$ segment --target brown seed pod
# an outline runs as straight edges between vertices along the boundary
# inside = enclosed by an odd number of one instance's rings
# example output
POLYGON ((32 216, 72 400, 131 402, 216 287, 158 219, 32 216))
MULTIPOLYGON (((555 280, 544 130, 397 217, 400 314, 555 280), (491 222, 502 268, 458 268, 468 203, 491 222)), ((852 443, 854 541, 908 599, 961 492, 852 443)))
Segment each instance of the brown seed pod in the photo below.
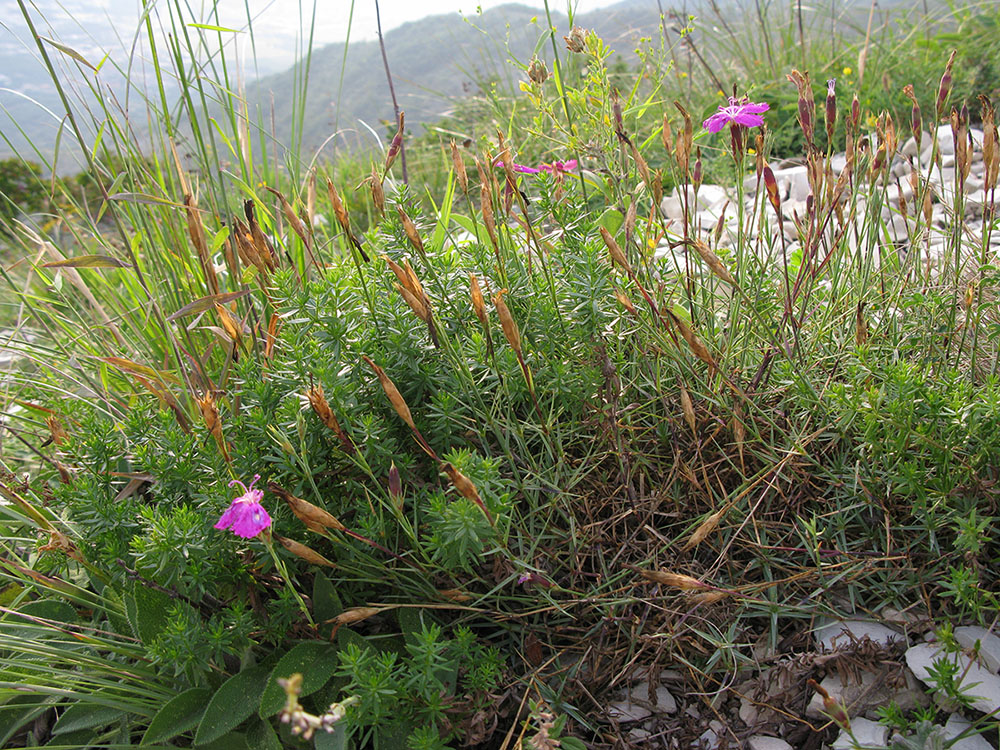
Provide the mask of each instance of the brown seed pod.
POLYGON ((501 289, 494 297, 494 305, 501 323, 502 328, 504 335, 512 349, 519 355, 522 355, 520 336, 519 329, 503 299, 503 295, 508 292, 506 289, 501 289))
POLYGON ((299 558, 311 564, 329 567, 336 567, 335 564, 314 550, 303 544, 289 538, 278 536, 277 539, 286 549, 299 558))
POLYGON ((355 607, 345 611, 328 621, 337 625, 347 625, 362 621, 371 617, 381 612, 383 608, 373 607, 355 607))
POLYGON ((644 570, 638 569, 637 571, 642 577, 652 582, 687 591, 705 589, 707 586, 697 579, 687 575, 655 570, 644 570))
POLYGON ((393 382, 385 373, 383 369, 377 365, 366 355, 362 355, 363 359, 373 370, 377 376, 384 391, 394 409, 403 421, 412 429, 416 431, 417 429, 408 406, 393 382))
POLYGON ((606 228, 600 226, 600 233, 613 261, 627 272, 631 274, 632 270, 627 258, 615 239, 606 228))
POLYGON ((268 482, 268 489, 287 504, 297 518, 313 532, 322 533, 327 529, 341 531, 345 530, 344 525, 336 518, 325 510, 303 499, 296 497, 273 482, 268 482))
POLYGON ((450 147, 454 173, 461 189, 463 193, 468 193, 468 176, 466 170, 464 161, 455 141, 451 139, 450 147))

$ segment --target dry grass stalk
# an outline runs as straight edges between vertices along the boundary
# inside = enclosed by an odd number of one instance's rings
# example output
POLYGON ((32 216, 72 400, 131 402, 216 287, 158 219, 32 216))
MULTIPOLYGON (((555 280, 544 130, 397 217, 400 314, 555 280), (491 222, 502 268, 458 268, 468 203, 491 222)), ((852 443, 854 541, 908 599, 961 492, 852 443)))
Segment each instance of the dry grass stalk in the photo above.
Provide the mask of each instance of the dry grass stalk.
POLYGON ((289 538, 278 536, 278 541, 290 552, 301 559, 311 564, 334 568, 336 565, 314 550, 303 544, 289 538))
POLYGON ((220 417, 216 403, 211 392, 207 392, 202 398, 196 399, 203 418, 205 425, 217 444, 224 459, 227 463, 231 463, 231 458, 229 452, 228 446, 224 438, 220 417))
POLYGON ((996 188, 1000 166, 1000 143, 998 143, 998 134, 995 108, 987 97, 979 96, 982 108, 982 115, 983 143, 982 150, 985 169, 984 186, 985 190, 992 190, 996 188))
POLYGON ((681 552, 685 552, 695 547, 703 541, 715 530, 724 514, 728 509, 728 505, 712 514, 701 523, 681 549, 681 552))
POLYGON ((203 226, 200 220, 199 213, 195 200, 191 194, 184 195, 184 201, 188 232, 196 251, 209 293, 214 295, 219 293, 218 280, 209 250, 203 226))
POLYGON ((338 519, 323 509, 303 499, 296 497, 273 482, 268 482, 268 489, 287 504, 294 514, 309 530, 322 534, 327 529, 332 529, 338 531, 344 531, 345 527, 338 519))
POLYGON ((441 597, 450 601, 459 602, 464 602, 472 600, 473 597, 460 589, 442 589, 437 592, 441 597))
POLYGON ((462 156, 455 141, 452 139, 450 142, 450 148, 454 172, 460 188, 464 194, 468 194, 468 177, 462 156))

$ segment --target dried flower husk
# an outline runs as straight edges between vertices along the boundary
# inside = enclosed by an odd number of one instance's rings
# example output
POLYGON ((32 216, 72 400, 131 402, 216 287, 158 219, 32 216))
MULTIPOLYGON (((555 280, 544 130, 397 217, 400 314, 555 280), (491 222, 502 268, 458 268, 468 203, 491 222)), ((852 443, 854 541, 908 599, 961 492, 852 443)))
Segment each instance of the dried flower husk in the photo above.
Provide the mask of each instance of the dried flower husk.
POLYGON ((201 398, 196 399, 205 424, 207 428, 217 444, 224 459, 227 463, 231 462, 231 458, 229 454, 228 446, 224 438, 220 417, 216 403, 211 392, 208 392, 201 398))

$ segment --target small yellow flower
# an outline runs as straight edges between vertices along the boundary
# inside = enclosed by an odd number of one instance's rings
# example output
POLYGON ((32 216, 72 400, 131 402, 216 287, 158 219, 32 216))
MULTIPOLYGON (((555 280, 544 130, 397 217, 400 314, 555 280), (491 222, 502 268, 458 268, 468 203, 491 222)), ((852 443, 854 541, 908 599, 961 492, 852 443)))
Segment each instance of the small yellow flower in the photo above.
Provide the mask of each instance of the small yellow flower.
POLYGON ((866 126, 871 127, 875 127, 877 119, 874 114, 870 114, 866 117, 865 122, 866 126))
POLYGON ((756 150, 753 148, 749 148, 748 147, 747 152, 750 155, 754 155, 756 154, 756 150))
POLYGON ((850 76, 853 72, 852 68, 848 66, 845 66, 842 71, 843 75, 848 76, 850 76))
POLYGON ((725 95, 723 91, 719 90, 718 92, 717 90, 717 95, 722 96, 724 96, 725 95))
POLYGON ((680 72, 680 76, 682 79, 688 77, 688 74, 686 72, 682 71, 680 72))

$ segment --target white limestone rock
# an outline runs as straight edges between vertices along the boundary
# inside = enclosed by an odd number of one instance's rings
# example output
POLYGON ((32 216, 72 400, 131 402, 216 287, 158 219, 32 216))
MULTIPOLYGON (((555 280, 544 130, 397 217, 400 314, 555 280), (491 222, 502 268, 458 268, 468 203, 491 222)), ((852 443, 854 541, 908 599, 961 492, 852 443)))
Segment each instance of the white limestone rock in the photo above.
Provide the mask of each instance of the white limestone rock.
POLYGON ((747 741, 747 746, 749 750, 794 750, 791 744, 782 739, 776 737, 761 735, 753 735, 747 741))
MULTIPOLYGON (((950 750, 994 750, 989 742, 977 733, 972 733, 953 743, 950 750)), ((959 714, 952 714, 947 721, 943 729, 944 734, 947 739, 952 740, 971 728, 971 723, 959 714)))
POLYGON ((1000 709, 1000 677, 977 663, 972 657, 965 654, 948 654, 938 643, 922 643, 909 648, 905 655, 907 665, 919 679, 930 687, 934 687, 935 683, 929 674, 936 660, 946 659, 955 663, 958 668, 958 675, 964 675, 960 684, 966 694, 972 697, 972 707, 978 711, 987 713, 1000 709))
POLYGON ((853 738, 844 729, 832 745, 832 750, 854 750, 858 747, 867 748, 885 748, 888 737, 888 727, 877 722, 862 718, 851 719, 851 730, 853 738))
POLYGON ((880 623, 860 620, 833 620, 826 618, 819 618, 818 626, 814 632, 814 637, 818 645, 822 646, 827 651, 832 651, 839 646, 849 645, 854 641, 860 641, 867 637, 872 641, 886 646, 894 642, 904 642, 905 638, 901 633, 880 623))
POLYGON ((975 626, 962 626, 954 629, 954 636, 957 642, 965 649, 971 650, 975 648, 977 642, 979 642, 979 657, 982 664, 994 673, 1000 672, 1000 637, 981 627, 975 626))

